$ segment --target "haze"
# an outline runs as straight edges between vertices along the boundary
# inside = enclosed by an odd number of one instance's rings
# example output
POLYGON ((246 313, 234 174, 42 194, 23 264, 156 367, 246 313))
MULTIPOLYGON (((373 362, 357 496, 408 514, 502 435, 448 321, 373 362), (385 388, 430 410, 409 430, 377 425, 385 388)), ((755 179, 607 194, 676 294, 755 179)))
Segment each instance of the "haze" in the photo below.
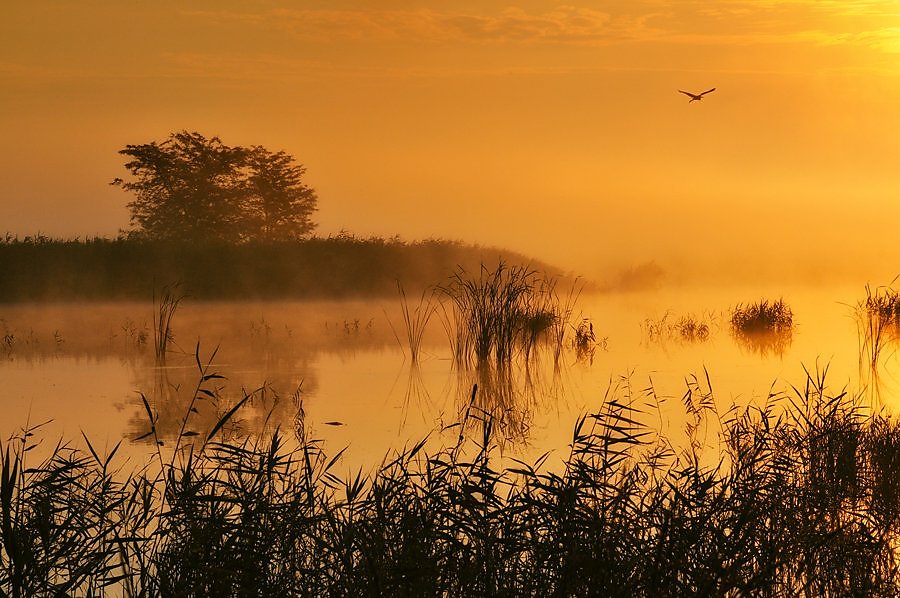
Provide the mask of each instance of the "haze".
POLYGON ((127 195, 107 182, 125 173, 117 151, 127 144, 160 140, 176 129, 195 130, 233 144, 257 144, 291 153, 307 167, 307 181, 319 192, 318 232, 450 238, 515 249, 595 277, 607 270, 655 260, 673 273, 824 277, 838 274, 861 279, 896 274, 900 136, 900 2, 801 0, 637 0, 563 4, 533 0, 461 2, 243 1, 130 3, 105 0, 70 2, 36 0, 10 3, 0 25, 0 232, 61 236, 112 235, 128 225, 127 195), (677 89, 699 92, 714 86, 718 91, 691 105, 677 89))

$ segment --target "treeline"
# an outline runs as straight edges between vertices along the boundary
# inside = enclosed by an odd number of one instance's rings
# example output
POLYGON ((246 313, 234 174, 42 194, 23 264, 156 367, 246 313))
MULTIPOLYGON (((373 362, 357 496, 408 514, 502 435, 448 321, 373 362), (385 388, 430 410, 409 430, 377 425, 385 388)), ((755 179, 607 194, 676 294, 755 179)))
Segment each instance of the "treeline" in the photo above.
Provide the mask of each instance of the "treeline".
POLYGON ((361 238, 346 234, 295 241, 233 244, 211 241, 171 241, 107 238, 64 240, 36 237, 0 239, 0 303, 97 300, 150 300, 155 289, 180 282, 181 290, 192 298, 204 300, 349 298, 396 295, 398 280, 409 291, 445 281, 458 268, 476 272, 482 263, 495 264, 501 259, 510 264, 526 264, 548 274, 560 274, 557 269, 517 253, 442 240, 407 242, 394 238, 361 238))

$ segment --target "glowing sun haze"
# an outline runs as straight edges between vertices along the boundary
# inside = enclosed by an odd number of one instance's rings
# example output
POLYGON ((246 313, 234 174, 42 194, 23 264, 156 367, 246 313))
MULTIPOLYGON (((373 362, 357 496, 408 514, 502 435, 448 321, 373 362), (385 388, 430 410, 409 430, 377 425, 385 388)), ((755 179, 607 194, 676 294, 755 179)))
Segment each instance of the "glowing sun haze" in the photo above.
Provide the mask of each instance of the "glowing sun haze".
POLYGON ((593 275, 609 264, 629 265, 652 259, 669 266, 775 268, 785 272, 818 268, 852 271, 860 264, 896 267, 900 254, 894 233, 900 214, 900 1, 758 0, 625 0, 562 4, 540 1, 269 1, 150 2, 32 0, 5 5, 0 34, 0 234, 111 235, 128 226, 127 195, 107 182, 125 174, 118 151, 127 144, 162 140, 173 130, 192 129, 230 144, 257 144, 291 153, 308 168, 307 182, 319 191, 318 233, 399 234, 406 239, 442 237, 512 248, 593 275), (697 93, 715 86, 718 90, 691 104, 679 89, 697 93))

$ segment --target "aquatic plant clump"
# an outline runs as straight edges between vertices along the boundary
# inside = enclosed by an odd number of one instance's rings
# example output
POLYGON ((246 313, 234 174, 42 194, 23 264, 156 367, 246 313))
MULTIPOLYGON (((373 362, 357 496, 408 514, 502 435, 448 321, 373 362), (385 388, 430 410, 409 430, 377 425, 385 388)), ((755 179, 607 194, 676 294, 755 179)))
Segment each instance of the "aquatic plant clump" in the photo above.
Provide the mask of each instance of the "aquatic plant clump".
POLYGON ((675 319, 672 313, 668 312, 659 318, 646 318, 641 324, 641 329, 644 339, 651 342, 662 342, 673 340, 687 343, 704 342, 709 339, 713 330, 718 328, 718 320, 716 315, 712 313, 705 313, 701 315, 687 314, 682 315, 675 319))
POLYGON ((677 331, 682 340, 690 342, 697 341, 704 341, 708 339, 710 334, 710 325, 706 322, 691 316, 682 316, 674 325, 675 330, 677 331))
POLYGON ((593 324, 589 318, 583 318, 575 328, 575 335, 571 342, 578 353, 590 351, 597 343, 597 339, 594 330, 593 324))
POLYGON ((755 334, 783 334, 790 333, 793 328, 793 314, 791 308, 781 299, 771 302, 766 299, 744 305, 739 304, 732 311, 731 323, 733 331, 738 334, 746 335, 755 334))
POLYGON ((555 293, 555 281, 523 266, 509 266, 501 261, 493 271, 482 264, 479 274, 476 278, 460 268, 438 291, 449 301, 450 309, 444 309, 444 321, 457 363, 468 366, 492 364, 498 367, 508 367, 517 353, 529 357, 541 341, 549 339, 561 346, 564 340, 564 327, 571 313, 573 300, 562 307, 555 293))

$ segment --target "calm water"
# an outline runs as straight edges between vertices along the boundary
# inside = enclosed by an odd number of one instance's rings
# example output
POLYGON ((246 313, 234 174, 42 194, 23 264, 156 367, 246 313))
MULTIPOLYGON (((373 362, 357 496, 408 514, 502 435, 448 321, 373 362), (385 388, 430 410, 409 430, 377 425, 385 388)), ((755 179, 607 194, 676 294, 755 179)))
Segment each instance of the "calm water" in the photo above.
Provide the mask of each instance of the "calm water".
MULTIPOLYGON (((4 407, 0 433, 5 440, 23 426, 51 420, 41 436, 50 444, 62 437, 80 445, 82 430, 97 447, 111 447, 124 437, 125 452, 139 460, 151 445, 130 440, 150 430, 140 397, 143 392, 159 415, 158 427, 164 441, 177 432, 199 378, 195 354, 198 341, 201 362, 226 379, 209 381, 219 397, 201 402, 187 427, 203 433, 243 392, 266 386, 243 411, 232 432, 237 434, 276 424, 293 431, 299 406, 303 408, 306 435, 325 440, 331 451, 346 447, 345 467, 375 467, 389 450, 417 440, 459 420, 476 377, 454 367, 444 329, 436 316, 430 323, 418 366, 413 366, 393 334, 402 334, 399 302, 197 304, 184 302, 173 320, 174 344, 163 368, 154 364, 151 304, 28 306, 0 306, 0 403, 4 407)), ((519 371, 514 378, 516 400, 501 411, 505 453, 530 458, 549 449, 563 453, 577 415, 599 409, 607 389, 628 379, 635 394, 652 383, 658 394, 668 398, 664 426, 678 430, 686 377, 708 373, 720 408, 764 400, 773 386, 780 391, 805 382, 804 367, 830 366, 828 381, 834 390, 859 388, 857 332, 849 307, 865 294, 862 285, 830 288, 673 290, 654 292, 581 296, 575 312, 592 320, 596 334, 606 340, 589 356, 579 356, 569 347, 555 369, 547 357, 528 374, 519 371), (783 297, 793 307, 796 329, 788 346, 763 351, 736 341, 728 331, 728 308, 764 297, 783 297), (668 312, 670 321, 687 312, 712 318, 710 338, 703 342, 648 338, 646 319, 658 320, 668 312)), ((884 399, 891 404, 893 359, 887 359, 884 399)), ((456 429, 443 437, 452 442, 456 429)))

